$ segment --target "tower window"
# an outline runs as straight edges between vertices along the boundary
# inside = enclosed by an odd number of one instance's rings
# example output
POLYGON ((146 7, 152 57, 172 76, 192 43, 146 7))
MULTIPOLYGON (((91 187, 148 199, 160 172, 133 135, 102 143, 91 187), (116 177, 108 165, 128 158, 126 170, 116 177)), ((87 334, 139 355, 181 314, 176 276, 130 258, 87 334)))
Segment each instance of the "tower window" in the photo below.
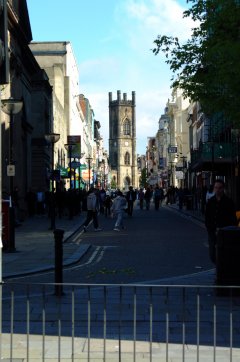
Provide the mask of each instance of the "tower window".
POLYGON ((130 165, 130 156, 129 152, 126 152, 124 159, 125 166, 126 165, 130 165))
POLYGON ((130 135, 130 123, 129 119, 126 119, 123 124, 123 134, 126 135, 130 135))

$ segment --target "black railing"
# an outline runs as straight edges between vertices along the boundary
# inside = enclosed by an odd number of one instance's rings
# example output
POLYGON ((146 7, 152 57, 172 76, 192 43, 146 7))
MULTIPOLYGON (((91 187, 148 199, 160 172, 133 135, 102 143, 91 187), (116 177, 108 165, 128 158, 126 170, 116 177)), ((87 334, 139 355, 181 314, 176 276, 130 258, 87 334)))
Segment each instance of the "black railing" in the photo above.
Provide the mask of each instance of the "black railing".
POLYGON ((51 284, 23 284, 3 283, 2 288, 2 322, 1 345, 1 359, 7 361, 96 361, 170 361, 215 361, 219 360, 230 361, 240 361, 240 305, 239 301, 240 287, 227 287, 171 285, 107 285, 61 284, 64 294, 57 296, 54 292, 57 285, 51 284))

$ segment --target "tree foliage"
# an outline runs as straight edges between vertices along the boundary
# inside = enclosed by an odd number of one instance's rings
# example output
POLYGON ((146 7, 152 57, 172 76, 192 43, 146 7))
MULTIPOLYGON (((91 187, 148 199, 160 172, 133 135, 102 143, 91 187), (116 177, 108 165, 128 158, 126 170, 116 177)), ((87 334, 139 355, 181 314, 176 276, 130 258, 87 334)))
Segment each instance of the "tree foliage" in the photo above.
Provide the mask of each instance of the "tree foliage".
POLYGON ((193 28, 191 37, 185 43, 181 44, 178 38, 164 35, 159 35, 154 42, 155 46, 153 52, 156 56, 160 51, 164 53, 166 57, 166 63, 170 65, 170 69, 173 73, 172 82, 171 86, 181 88, 185 97, 189 97, 191 100, 200 102, 204 111, 209 115, 220 113, 232 123, 236 123, 240 124, 240 109, 239 105, 240 83, 240 69, 239 65, 240 55, 240 0, 187 0, 192 3, 190 8, 183 13, 183 17, 191 17, 197 25, 193 28))

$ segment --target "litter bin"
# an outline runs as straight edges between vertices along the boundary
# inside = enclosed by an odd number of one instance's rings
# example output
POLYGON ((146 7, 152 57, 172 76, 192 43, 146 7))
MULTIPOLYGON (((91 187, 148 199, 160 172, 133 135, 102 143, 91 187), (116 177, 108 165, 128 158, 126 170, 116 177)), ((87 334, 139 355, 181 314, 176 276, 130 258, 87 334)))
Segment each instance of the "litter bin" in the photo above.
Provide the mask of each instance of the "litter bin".
POLYGON ((10 233, 9 222, 9 200, 2 200, 2 235, 3 251, 8 250, 9 244, 10 233))
POLYGON ((240 270, 239 266, 240 254, 240 228, 236 226, 229 226, 231 227, 220 228, 217 235, 216 254, 216 283, 219 285, 240 285, 240 270))

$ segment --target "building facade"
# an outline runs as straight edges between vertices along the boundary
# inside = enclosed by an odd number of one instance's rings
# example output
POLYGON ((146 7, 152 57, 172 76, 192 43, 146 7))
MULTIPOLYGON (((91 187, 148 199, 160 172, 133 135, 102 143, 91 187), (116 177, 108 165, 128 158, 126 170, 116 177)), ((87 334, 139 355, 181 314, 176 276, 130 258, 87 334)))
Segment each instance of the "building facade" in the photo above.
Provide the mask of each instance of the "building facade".
POLYGON ((30 188, 36 190, 46 188, 46 167, 48 163, 48 153, 45 142, 44 135, 49 129, 52 119, 52 89, 49 83, 48 76, 40 67, 33 55, 29 47, 32 36, 26 0, 7 1, 8 29, 8 43, 10 63, 9 72, 9 84, 4 84, 1 88, 1 103, 4 104, 4 100, 11 98, 22 101, 22 108, 20 112, 13 116, 13 122, 10 126, 10 116, 1 111, 2 145, 1 143, 2 166, 1 172, 2 178, 2 195, 3 199, 8 199, 10 192, 10 181, 13 185, 13 189, 18 188, 20 218, 24 219, 26 215, 26 195, 30 188), (14 174, 9 176, 7 170, 10 164, 14 164, 14 174), (10 148, 13 152, 10 158, 10 148))
POLYGON ((109 161, 111 169, 111 186, 114 188, 119 188, 125 191, 129 190, 129 186, 136 188, 139 186, 136 151, 136 105, 135 92, 133 91, 131 100, 127 100, 127 94, 123 92, 123 99, 121 96, 121 91, 117 90, 117 100, 112 100, 112 93, 109 91, 109 161))

